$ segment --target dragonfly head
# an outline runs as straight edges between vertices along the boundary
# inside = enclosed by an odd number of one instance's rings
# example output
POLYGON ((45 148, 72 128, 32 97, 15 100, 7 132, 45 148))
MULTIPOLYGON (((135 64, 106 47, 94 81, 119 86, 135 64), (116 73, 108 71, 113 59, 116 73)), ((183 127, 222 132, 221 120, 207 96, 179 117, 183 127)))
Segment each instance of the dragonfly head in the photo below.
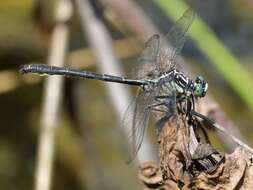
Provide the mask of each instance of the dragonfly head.
POLYGON ((197 97, 204 97, 208 89, 208 83, 206 82, 202 76, 197 76, 194 82, 194 95, 197 97))

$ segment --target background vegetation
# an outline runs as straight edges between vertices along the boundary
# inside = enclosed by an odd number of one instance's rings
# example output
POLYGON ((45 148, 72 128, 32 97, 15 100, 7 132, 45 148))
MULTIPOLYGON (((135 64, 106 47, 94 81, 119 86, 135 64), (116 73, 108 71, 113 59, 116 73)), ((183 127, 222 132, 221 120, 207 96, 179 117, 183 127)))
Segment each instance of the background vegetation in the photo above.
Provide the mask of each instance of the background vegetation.
MULTIPOLYGON (((39 0, 0 1, 0 124, 0 189, 33 189, 40 121, 43 97, 43 77, 35 76, 21 76, 18 72, 19 66, 31 62, 46 62, 50 43, 50 35, 54 24, 55 1, 45 0, 41 5, 39 0)), ((193 7, 198 15, 191 29, 182 53, 188 66, 193 70, 194 74, 200 73, 209 81, 209 94, 212 94, 229 119, 241 132, 249 144, 253 144, 252 126, 253 106, 252 60, 253 42, 253 3, 249 0, 223 0, 207 0, 203 1, 195 0, 184 1, 174 0, 134 0, 162 32, 166 33, 176 19, 180 17, 185 9, 189 6, 193 7)), ((126 143, 121 137, 119 127, 120 120, 114 110, 103 85, 95 81, 66 79, 61 103, 60 120, 57 131, 52 189, 140 189, 134 165, 127 165, 123 162, 127 156, 126 143)), ((117 50, 117 55, 121 61, 123 69, 128 73, 135 64, 142 45, 136 34, 129 29, 120 18, 114 15, 113 9, 105 0, 100 1, 95 2, 96 10, 112 36, 117 50)), ((91 51, 80 27, 80 19, 74 7, 73 17, 69 23, 70 37, 66 63, 74 67, 96 71, 96 54, 91 51)), ((154 130, 152 127, 149 135, 154 145, 156 144, 154 130)), ((224 148, 220 141, 213 142, 220 148, 224 148)))

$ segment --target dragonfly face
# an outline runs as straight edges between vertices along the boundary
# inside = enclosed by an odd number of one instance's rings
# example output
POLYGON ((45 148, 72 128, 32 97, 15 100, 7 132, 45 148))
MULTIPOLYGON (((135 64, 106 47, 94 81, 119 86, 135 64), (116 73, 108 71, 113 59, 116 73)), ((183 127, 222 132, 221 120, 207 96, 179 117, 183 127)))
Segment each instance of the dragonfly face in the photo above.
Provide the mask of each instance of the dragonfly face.
POLYGON ((208 89, 208 84, 204 79, 202 76, 197 76, 194 83, 194 95, 197 97, 204 97, 208 89))

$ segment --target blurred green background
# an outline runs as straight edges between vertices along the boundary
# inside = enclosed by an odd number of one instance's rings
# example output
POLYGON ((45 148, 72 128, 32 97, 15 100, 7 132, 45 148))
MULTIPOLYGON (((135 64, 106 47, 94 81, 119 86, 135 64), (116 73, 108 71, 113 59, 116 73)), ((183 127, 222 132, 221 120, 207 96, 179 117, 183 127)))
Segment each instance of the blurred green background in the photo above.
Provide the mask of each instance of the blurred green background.
MULTIPOLYGON (((33 188, 36 157, 43 90, 43 78, 38 76, 21 76, 18 72, 19 66, 33 61, 46 62, 50 40, 50 34, 54 25, 53 15, 56 1, 44 0, 41 8, 39 1, 23 0, 0 1, 0 112, 0 189, 14 189, 25 190, 33 188)), ((201 73, 209 82, 209 93, 213 95, 230 120, 236 125, 248 141, 253 145, 253 129, 251 124, 253 120, 253 83, 253 67, 252 63, 253 57, 253 2, 249 0, 207 0, 203 1, 199 0, 180 1, 176 0, 136 0, 136 2, 164 34, 169 30, 175 20, 180 17, 185 9, 189 6, 193 7, 198 15, 191 29, 182 54, 188 65, 196 73, 201 73)), ((138 182, 136 170, 132 165, 127 165, 123 162, 127 156, 125 143, 119 134, 118 119, 106 94, 105 89, 100 82, 84 80, 78 80, 66 79, 64 87, 64 98, 61 105, 60 121, 57 136, 52 189, 140 189, 142 185, 138 182)), ((97 10, 117 44, 120 40, 123 44, 117 48, 118 55, 127 74, 136 62, 142 44, 125 28, 117 28, 117 24, 124 21, 110 18, 110 6, 104 4, 97 0, 97 10), (124 44, 128 44, 127 39, 131 38, 134 42, 131 47, 124 48, 124 44)), ((69 64, 84 69, 96 71, 94 58, 81 31, 78 16, 74 11, 74 16, 69 25, 71 33, 68 54, 69 64), (78 55, 80 49, 84 49, 82 56, 78 55)), ((151 131, 151 138, 155 138, 151 131)))

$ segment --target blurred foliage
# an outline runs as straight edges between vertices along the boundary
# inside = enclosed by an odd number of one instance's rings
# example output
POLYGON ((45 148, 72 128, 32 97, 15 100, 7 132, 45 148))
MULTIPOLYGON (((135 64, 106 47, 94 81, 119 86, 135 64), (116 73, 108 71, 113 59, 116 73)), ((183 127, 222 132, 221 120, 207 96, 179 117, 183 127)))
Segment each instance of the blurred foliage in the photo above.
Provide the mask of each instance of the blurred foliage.
MULTIPOLYGON (((40 109, 42 97, 41 77, 22 77, 16 73, 19 65, 32 61, 46 61, 47 48, 50 41, 49 36, 34 17, 34 1, 28 0, 9 0, 0 2, 0 103, 1 107, 0 112, 1 125, 0 132, 0 189, 32 189, 34 177, 34 170, 40 109)), ((116 127, 119 121, 115 116, 106 95, 105 90, 98 82, 90 81, 67 80, 64 100, 62 105, 61 121, 57 141, 56 159, 54 173, 53 189, 98 189, 105 185, 103 189, 128 189, 139 188, 133 167, 123 163, 126 157, 124 143, 116 127), (69 92, 73 91, 76 100, 74 109, 78 109, 80 122, 75 124, 68 107, 69 92)), ((190 35, 197 46, 209 60, 205 60, 198 50, 194 49, 194 45, 187 43, 184 51, 191 62, 197 64, 197 71, 206 74, 210 78, 211 90, 225 110, 230 114, 232 120, 249 132, 251 132, 252 114, 248 111, 247 106, 253 108, 253 100, 251 96, 253 88, 251 77, 246 70, 253 70, 252 63, 253 16, 252 12, 253 4, 248 0, 228 0, 224 1, 214 0, 199 1, 191 0, 189 4, 195 7, 200 16, 196 19, 190 31, 190 35), (224 81, 223 77, 230 82, 230 86, 224 81), (248 64, 239 64, 239 62, 248 62, 248 64), (209 61, 216 66, 209 65, 209 61), (203 68, 202 72, 199 67, 203 68), (216 71, 220 72, 219 76, 216 71)), ((138 2, 146 9, 146 13, 157 22, 161 29, 169 22, 168 17, 174 20, 180 17, 182 13, 187 7, 181 0, 161 0, 149 1, 143 0, 138 2)), ((77 14, 71 25, 71 35, 70 50, 74 50, 84 46, 84 41, 79 27, 77 14)), ((53 22, 52 18, 54 1, 46 0, 46 13, 50 27, 53 22)), ((124 65, 128 71, 132 65, 133 61, 129 58, 124 65)), ((118 37, 123 35, 114 29, 108 28, 118 37)), ((253 137, 249 136, 252 142, 253 137)))

